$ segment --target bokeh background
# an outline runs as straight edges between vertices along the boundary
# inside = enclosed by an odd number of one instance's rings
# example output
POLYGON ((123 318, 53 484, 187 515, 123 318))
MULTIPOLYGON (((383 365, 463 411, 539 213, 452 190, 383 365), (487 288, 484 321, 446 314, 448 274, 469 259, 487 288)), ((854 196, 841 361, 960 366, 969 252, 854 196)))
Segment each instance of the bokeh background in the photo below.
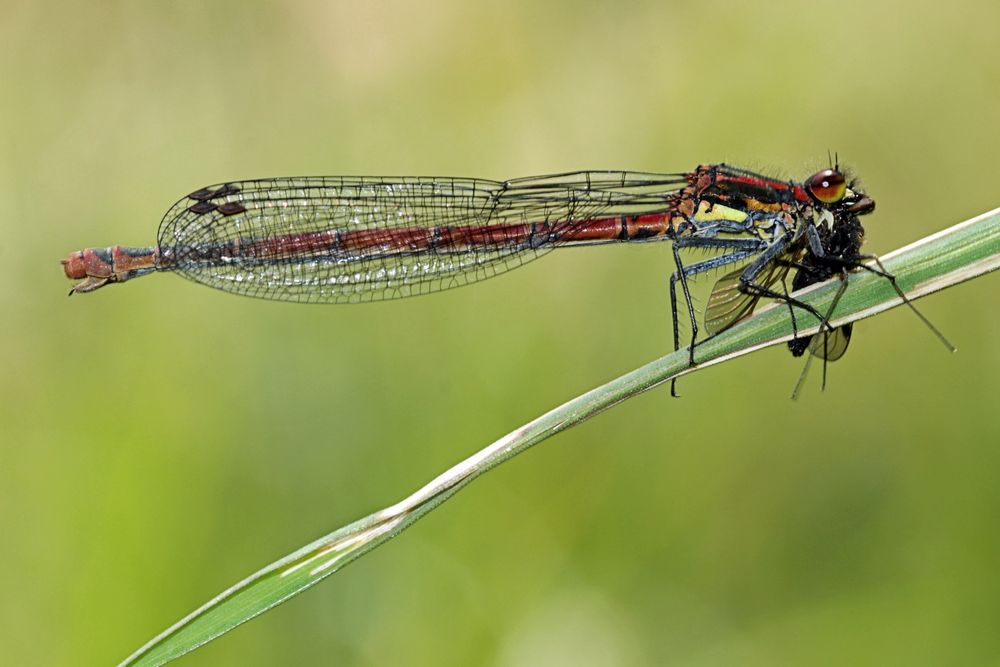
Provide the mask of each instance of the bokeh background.
MULTIPOLYGON (((261 176, 320 174, 448 174, 502 178, 583 168, 677 171, 721 160, 800 178, 825 165, 829 149, 856 170, 880 207, 867 223, 870 251, 885 252, 1000 204, 996 159, 1000 149, 1000 4, 983 0, 940 3, 508 2, 4 2, 0 8, 0 543, 0 644, 7 664, 111 664, 236 580, 315 537, 403 497, 443 469, 541 412, 669 350, 667 245, 570 250, 474 287, 405 301, 361 306, 299 306, 237 298, 165 274, 68 300, 58 260, 84 246, 152 244, 161 213, 179 197, 207 183, 261 176)), ((300 597, 185 658, 187 664, 489 665, 982 664, 1000 656, 1000 463, 998 278, 988 277, 920 302, 921 307, 961 348, 949 356, 908 312, 896 311, 858 325, 851 353, 833 367, 825 394, 815 374, 800 402, 787 400, 801 365, 778 347, 685 378, 680 401, 661 389, 629 401, 489 474, 407 533, 300 597)))

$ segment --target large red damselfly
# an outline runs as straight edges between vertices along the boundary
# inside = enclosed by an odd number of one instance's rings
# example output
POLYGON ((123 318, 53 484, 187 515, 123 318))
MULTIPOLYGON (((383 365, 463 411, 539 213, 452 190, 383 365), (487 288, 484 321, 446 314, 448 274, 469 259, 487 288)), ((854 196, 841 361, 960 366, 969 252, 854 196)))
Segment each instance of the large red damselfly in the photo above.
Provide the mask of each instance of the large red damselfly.
POLYGON ((691 363, 700 330, 687 279, 714 269, 736 265, 714 288, 705 311, 705 329, 713 335, 749 315, 761 298, 776 299, 807 310, 825 324, 825 316, 789 295, 783 284, 790 269, 799 267, 800 283, 816 282, 820 257, 846 253, 830 241, 831 231, 874 210, 874 203, 836 168, 824 169, 802 182, 782 180, 722 164, 700 166, 691 172, 669 174, 617 171, 584 171, 500 181, 465 178, 409 177, 321 177, 281 178, 231 182, 199 189, 176 203, 161 220, 156 247, 135 248, 116 246, 75 251, 63 262, 66 276, 80 281, 70 292, 86 292, 157 271, 174 271, 195 281, 230 292, 262 298, 309 303, 347 303, 391 299, 439 291, 488 278, 523 264, 556 247, 671 240, 676 267, 669 280, 675 350, 680 347, 676 287, 680 283, 691 327, 691 363), (714 256, 685 266, 680 251, 693 248, 714 251, 714 256))

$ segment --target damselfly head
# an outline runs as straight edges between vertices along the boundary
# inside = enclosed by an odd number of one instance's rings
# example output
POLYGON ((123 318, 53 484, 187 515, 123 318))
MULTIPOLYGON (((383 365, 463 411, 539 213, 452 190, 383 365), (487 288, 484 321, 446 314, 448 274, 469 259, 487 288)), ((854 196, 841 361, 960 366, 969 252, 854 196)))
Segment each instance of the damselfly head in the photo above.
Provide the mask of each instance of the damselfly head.
POLYGON ((811 176, 806 182, 806 187, 810 195, 821 204, 830 205, 836 204, 843 200, 848 189, 846 177, 836 169, 825 169, 811 176))
POLYGON ((816 173, 805 182, 805 189, 820 207, 838 213, 845 213, 853 215, 862 215, 872 212, 876 206, 874 200, 861 192, 853 182, 849 183, 846 176, 837 168, 829 168, 816 173))

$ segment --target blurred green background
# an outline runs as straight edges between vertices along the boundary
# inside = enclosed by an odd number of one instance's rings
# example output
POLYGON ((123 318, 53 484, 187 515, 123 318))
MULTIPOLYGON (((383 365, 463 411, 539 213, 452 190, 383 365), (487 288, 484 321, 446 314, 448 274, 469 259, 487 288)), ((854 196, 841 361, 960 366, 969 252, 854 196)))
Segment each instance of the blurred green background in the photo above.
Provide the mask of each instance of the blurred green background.
MULTIPOLYGON (((483 284, 427 297, 365 306, 298 306, 233 297, 165 274, 68 300, 58 261, 82 246, 151 245, 161 215, 175 199, 207 183, 261 176, 320 174, 447 174, 504 178, 582 168, 677 171, 721 160, 800 178, 825 165, 828 148, 854 169, 879 205, 867 222, 869 250, 883 253, 999 204, 1000 64, 995 1, 777 3, 293 2, 48 3, 6 0, 0 8, 0 282, 2 361, 0 479, 0 641, 7 664, 111 664, 230 584, 309 540, 404 496, 448 466, 545 410, 669 350, 668 245, 570 250, 483 284)), ((412 530, 315 589, 186 658, 186 664, 498 665, 983 664, 1000 656, 1000 484, 997 277, 988 277, 920 302, 921 308, 961 349, 949 356, 911 314, 898 310, 856 326, 856 341, 821 395, 816 372, 800 402, 787 400, 801 367, 784 349, 772 349, 685 378, 680 401, 661 389, 630 401, 484 477, 412 530)))

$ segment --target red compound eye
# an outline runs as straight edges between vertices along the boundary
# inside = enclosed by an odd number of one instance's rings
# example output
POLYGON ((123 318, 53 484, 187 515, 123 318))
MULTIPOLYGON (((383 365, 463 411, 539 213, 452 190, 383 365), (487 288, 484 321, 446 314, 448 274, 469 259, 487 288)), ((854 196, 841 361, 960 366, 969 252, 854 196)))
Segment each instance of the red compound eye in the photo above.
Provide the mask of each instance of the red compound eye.
POLYGON ((838 202, 845 196, 847 187, 844 175, 834 169, 826 169, 815 174, 808 179, 806 186, 811 195, 824 204, 832 204, 838 202))

